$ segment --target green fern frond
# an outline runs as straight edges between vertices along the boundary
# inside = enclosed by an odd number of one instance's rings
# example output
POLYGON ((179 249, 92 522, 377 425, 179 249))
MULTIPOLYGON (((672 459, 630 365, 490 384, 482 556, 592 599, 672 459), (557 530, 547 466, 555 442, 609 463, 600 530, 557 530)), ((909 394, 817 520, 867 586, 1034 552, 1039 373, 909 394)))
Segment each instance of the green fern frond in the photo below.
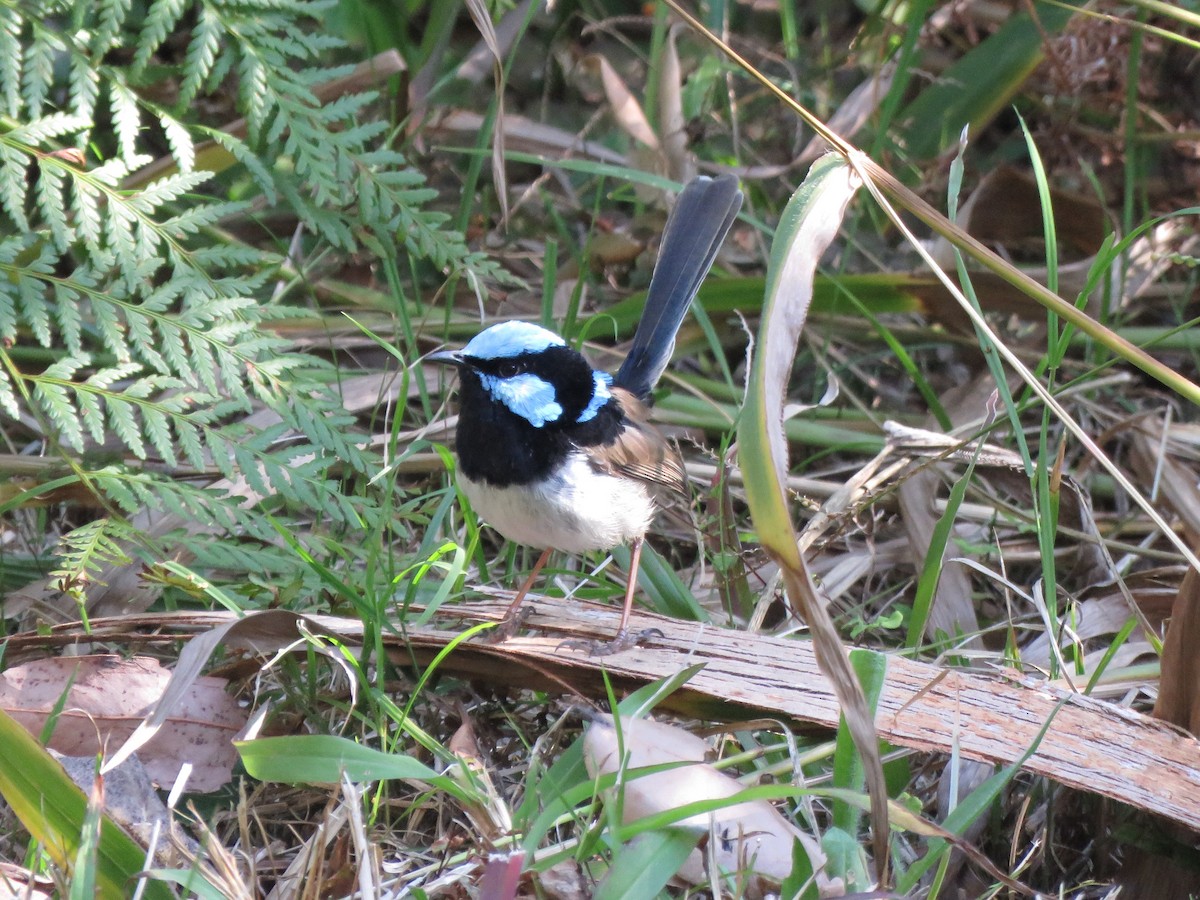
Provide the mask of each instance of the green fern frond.
POLYGON ((0 99, 6 116, 16 119, 20 113, 22 102, 20 87, 24 49, 20 39, 22 28, 22 20, 15 9, 4 5, 0 5, 0 99))
POLYGON ((34 24, 32 42, 25 49, 21 79, 21 94, 25 115, 31 118, 36 118, 42 115, 45 103, 53 83, 55 57, 66 50, 65 44, 55 33, 34 24))
POLYGON ((155 0, 148 10, 138 37, 131 72, 135 77, 142 73, 155 53, 177 25, 190 4, 189 0, 155 0))
POLYGON ((321 105, 316 87, 350 70, 327 65, 340 41, 318 25, 332 3, 303 0, 149 0, 139 5, 127 0, 8 0, 0 5, 0 100, 12 123, 0 136, 0 409, 25 441, 40 439, 71 462, 112 513, 64 539, 62 573, 83 581, 137 535, 119 520, 149 510, 177 516, 189 525, 138 550, 185 547, 204 560, 260 572, 296 566, 296 555, 278 551, 275 522, 320 521, 327 529, 362 529, 381 514, 373 502, 346 489, 378 471, 379 460, 334 390, 334 367, 291 346, 280 320, 309 311, 288 308, 292 294, 274 291, 282 260, 246 238, 250 210, 281 207, 305 243, 285 273, 290 284, 305 261, 370 251, 412 257, 414 273, 464 274, 473 283, 503 276, 448 225, 449 217, 430 208, 437 195, 402 155, 386 147, 389 124, 373 115, 374 92, 349 93, 321 105), (237 101, 246 126, 244 139, 196 119, 207 95, 237 101), (168 146, 178 168, 152 182, 133 173, 168 146), (196 142, 209 138, 226 151, 220 180, 205 172, 196 142), (88 470, 96 452, 123 455, 125 463, 88 470), (154 90, 149 78, 164 78, 177 92, 154 90), (127 47, 128 64, 108 50, 127 47), (184 45, 181 59, 163 51, 184 45))
POLYGON ((142 122, 142 115, 136 95, 123 84, 115 81, 111 83, 109 94, 110 104, 110 112, 116 134, 120 154, 122 159, 127 161, 135 159, 138 154, 137 145, 142 122))
POLYGON ((60 537, 58 549, 59 563, 50 576, 58 579, 63 590, 68 593, 78 594, 80 588, 108 567, 116 565, 128 565, 131 561, 121 544, 135 538, 135 532, 127 524, 109 518, 100 518, 79 527, 60 537))
POLYGON ((45 165, 43 159, 39 164, 39 176, 37 184, 37 205, 49 230, 56 249, 59 253, 66 253, 73 238, 64 195, 66 176, 60 167, 55 165, 45 165))

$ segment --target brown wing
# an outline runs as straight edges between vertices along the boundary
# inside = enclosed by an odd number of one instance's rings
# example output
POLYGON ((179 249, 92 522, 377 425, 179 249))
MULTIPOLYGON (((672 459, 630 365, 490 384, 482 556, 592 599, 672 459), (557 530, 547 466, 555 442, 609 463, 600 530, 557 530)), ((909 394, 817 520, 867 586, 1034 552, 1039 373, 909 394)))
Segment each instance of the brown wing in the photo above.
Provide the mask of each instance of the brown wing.
MULTIPOLYGON (((620 403, 625 415, 625 428, 612 444, 586 448, 591 461, 599 470, 638 479, 653 487, 681 496, 687 496, 686 475, 679 453, 649 421, 649 408, 626 390, 615 387, 611 390, 620 403)), ((659 503, 668 502, 665 496, 659 503)))

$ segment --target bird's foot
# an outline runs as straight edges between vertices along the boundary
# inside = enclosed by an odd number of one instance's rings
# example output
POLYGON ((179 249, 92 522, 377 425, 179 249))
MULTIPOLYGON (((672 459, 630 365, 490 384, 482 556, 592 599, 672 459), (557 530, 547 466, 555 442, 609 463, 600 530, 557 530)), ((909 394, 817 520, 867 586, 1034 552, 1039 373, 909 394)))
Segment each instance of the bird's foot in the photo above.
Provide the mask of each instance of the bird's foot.
POLYGON ((498 622, 497 626, 488 632, 486 639, 489 643, 501 643, 513 637, 525 624, 530 615, 535 613, 536 609, 531 605, 522 605, 508 614, 498 622))
POLYGON ((572 639, 561 642, 557 649, 582 650, 590 656, 607 656, 616 654, 640 645, 652 638, 664 638, 663 632, 656 628, 649 628, 636 633, 631 633, 626 629, 621 629, 611 641, 580 639, 572 639))

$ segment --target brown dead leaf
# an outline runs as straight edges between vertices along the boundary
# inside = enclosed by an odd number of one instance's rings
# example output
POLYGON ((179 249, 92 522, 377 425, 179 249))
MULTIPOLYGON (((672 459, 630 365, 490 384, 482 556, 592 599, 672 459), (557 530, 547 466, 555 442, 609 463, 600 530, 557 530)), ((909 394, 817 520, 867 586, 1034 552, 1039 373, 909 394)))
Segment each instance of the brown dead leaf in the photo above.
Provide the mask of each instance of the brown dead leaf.
POLYGON ((1200 573, 1188 566, 1174 603, 1172 616, 1163 647, 1159 692, 1154 709, 1154 716, 1185 728, 1194 734, 1200 733, 1200 655, 1195 651, 1200 644, 1200 573))
POLYGON ((492 853, 487 857, 479 887, 479 900, 511 900, 516 897, 524 865, 525 854, 523 850, 492 853))
MULTIPOLYGON (((302 638, 305 626, 311 631, 321 631, 318 626, 298 615, 284 610, 272 610, 232 620, 192 639, 180 654, 177 664, 166 685, 154 696, 159 698, 153 708, 147 703, 136 715, 145 717, 127 737, 124 744, 108 758, 101 771, 107 773, 120 765, 126 758, 154 740, 164 725, 177 716, 179 708, 185 708, 194 685, 206 679, 200 673, 214 650, 220 645, 258 650, 264 647, 273 650, 302 638)), ((244 714, 239 724, 228 736, 226 741, 245 725, 244 714)), ((236 755, 230 742, 228 750, 236 760, 236 755)))
MULTIPOLYGON (((1041 205, 1037 183, 1032 174, 1009 165, 1001 165, 984 176, 960 210, 960 221, 965 229, 985 243, 1001 245, 1011 250, 1031 241, 1041 247, 1044 242, 1041 205)), ((1093 196, 1080 194, 1051 186, 1050 195, 1060 240, 1074 249, 1078 257, 1091 257, 1099 251, 1109 231, 1104 207, 1093 196)))
MULTIPOLYGON (((113 655, 40 659, 14 667, 0 675, 0 705, 33 734, 38 736, 65 689, 70 690, 49 742, 49 748, 68 756, 95 756, 121 744, 133 734, 143 716, 159 701, 171 680, 171 673, 161 668, 156 659, 143 657, 126 660, 113 655)), ((188 784, 191 791, 213 791, 228 782, 237 756, 231 740, 245 724, 245 714, 227 693, 225 679, 198 676, 181 692, 163 722, 172 725, 140 748, 140 759, 153 780, 164 787, 172 785, 185 762, 193 767, 188 784)))

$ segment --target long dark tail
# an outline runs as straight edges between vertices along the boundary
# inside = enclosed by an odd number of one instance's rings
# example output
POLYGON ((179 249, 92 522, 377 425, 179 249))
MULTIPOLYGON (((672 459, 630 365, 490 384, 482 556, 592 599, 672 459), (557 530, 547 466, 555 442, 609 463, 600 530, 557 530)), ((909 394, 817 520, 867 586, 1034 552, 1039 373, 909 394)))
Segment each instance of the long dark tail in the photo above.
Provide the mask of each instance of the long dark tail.
POLYGON ((642 318, 636 331, 630 351, 615 377, 615 383, 642 399, 647 399, 671 358, 677 332, 684 316, 714 260, 741 206, 743 196, 733 175, 714 178, 702 176, 689 182, 679 196, 665 227, 642 318))

